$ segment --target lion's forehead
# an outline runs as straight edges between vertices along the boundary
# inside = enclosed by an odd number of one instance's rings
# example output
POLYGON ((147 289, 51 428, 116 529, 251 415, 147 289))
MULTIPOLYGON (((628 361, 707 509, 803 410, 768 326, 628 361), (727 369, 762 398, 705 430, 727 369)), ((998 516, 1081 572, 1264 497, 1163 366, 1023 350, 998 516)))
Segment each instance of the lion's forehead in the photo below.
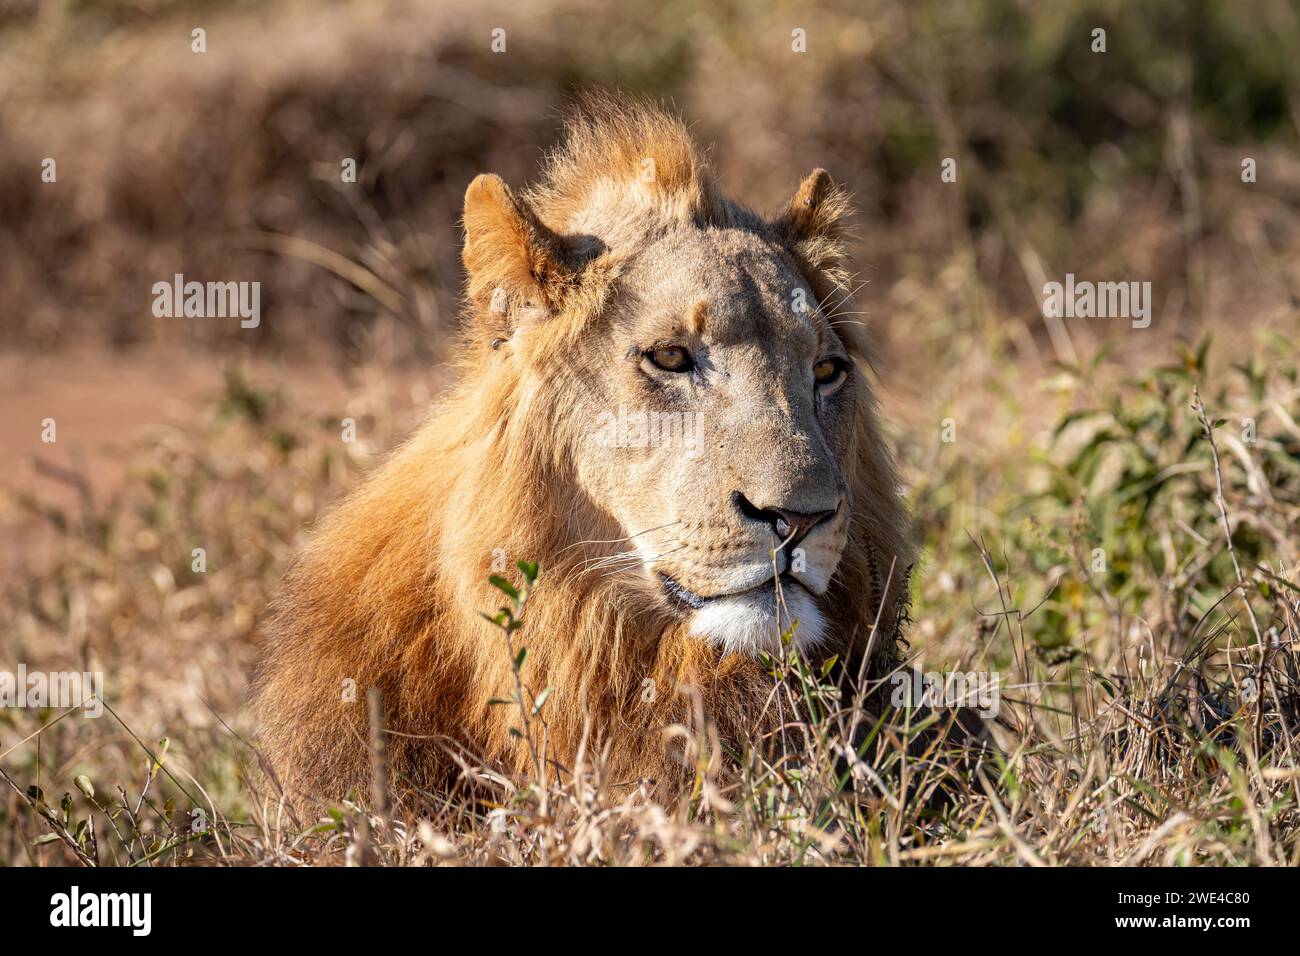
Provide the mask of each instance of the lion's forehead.
POLYGON ((819 340, 824 321, 806 281, 780 251, 759 236, 743 230, 694 230, 665 237, 643 253, 625 279, 635 299, 646 306, 630 317, 657 320, 694 316, 701 307, 706 310, 707 339, 722 343, 756 340, 793 349, 819 340))

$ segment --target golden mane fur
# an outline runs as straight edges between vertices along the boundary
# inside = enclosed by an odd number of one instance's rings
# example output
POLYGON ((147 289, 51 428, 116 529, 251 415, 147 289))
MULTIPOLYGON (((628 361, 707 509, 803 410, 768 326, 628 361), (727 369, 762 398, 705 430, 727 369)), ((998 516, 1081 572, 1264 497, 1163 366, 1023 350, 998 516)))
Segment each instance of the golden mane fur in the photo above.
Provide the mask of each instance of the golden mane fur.
MULTIPOLYGON (((753 658, 727 653, 691 635, 644 574, 591 572, 590 561, 615 551, 626 532, 590 501, 574 475, 581 390, 561 362, 526 377, 494 351, 519 320, 531 322, 520 361, 589 347, 623 267, 653 237, 685 224, 750 230, 789 255, 820 299, 847 294, 840 225, 849 203, 820 169, 805 179, 789 206, 770 221, 721 196, 703 157, 680 121, 645 103, 605 96, 588 100, 569 123, 564 144, 549 159, 542 182, 516 197, 495 176, 476 179, 466 197, 467 310, 458 384, 414 435, 322 520, 289 569, 271 617, 256 692, 263 747, 280 782, 293 797, 336 799, 354 789, 364 794, 370 772, 365 691, 374 686, 381 694, 393 788, 403 793, 445 789, 459 773, 455 752, 522 774, 529 770, 530 754, 510 730, 520 722, 517 708, 488 703, 512 695, 514 680, 504 636, 479 615, 504 603, 487 582, 495 555, 540 562, 542 574, 514 643, 529 650, 523 676, 534 692, 552 688, 544 710, 547 754, 557 768, 572 768, 583 751, 613 785, 649 779, 670 787, 681 769, 662 731, 685 720, 690 700, 678 688, 694 688, 721 736, 741 749, 754 731, 770 724, 772 679, 753 658), (653 181, 643 175, 647 158, 654 162, 653 181)), ((817 652, 855 663, 870 645, 873 658, 891 658, 912 551, 896 476, 865 385, 858 393, 852 460, 843 464, 854 502, 846 547, 824 599, 831 637, 817 652)), ((863 343, 850 341, 850 353, 862 360, 863 343)))

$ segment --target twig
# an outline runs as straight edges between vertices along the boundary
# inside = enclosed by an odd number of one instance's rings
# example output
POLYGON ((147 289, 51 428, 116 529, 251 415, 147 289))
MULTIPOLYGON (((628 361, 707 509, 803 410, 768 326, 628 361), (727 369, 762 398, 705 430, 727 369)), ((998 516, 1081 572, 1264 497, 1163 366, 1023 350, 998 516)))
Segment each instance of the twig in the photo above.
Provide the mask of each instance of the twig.
POLYGON ((1216 482, 1216 501, 1222 522, 1227 549, 1233 564, 1237 581, 1242 591, 1244 603, 1262 652, 1265 647, 1264 639, 1253 609, 1245 595, 1245 580, 1232 542, 1230 521, 1226 505, 1220 458, 1213 434, 1212 425, 1207 416, 1198 389, 1194 387, 1194 400, 1193 404, 1212 452, 1216 482))
POLYGON ((0 767, 0 776, 29 806, 36 815, 41 818, 56 836, 69 847, 82 865, 88 867, 95 867, 96 863, 78 843, 63 824, 54 819, 50 811, 26 792, 0 767))
POLYGON ((1222 522, 1227 549, 1232 561, 1239 590, 1257 640, 1260 652, 1259 690, 1256 695, 1255 745, 1257 749, 1262 745, 1262 727, 1264 707, 1263 685, 1266 677, 1267 653, 1268 649, 1262 632, 1248 596, 1245 579, 1232 542, 1231 526, 1226 504, 1220 459, 1213 433, 1213 427, 1205 411, 1204 405, 1199 393, 1199 387, 1193 386, 1193 406, 1211 449, 1214 466, 1216 485, 1216 501, 1222 522))
POLYGON ((389 781, 387 748, 383 725, 384 715, 381 696, 379 688, 372 686, 367 693, 371 758, 371 805, 374 812, 379 818, 381 828, 387 826, 389 815, 389 781))

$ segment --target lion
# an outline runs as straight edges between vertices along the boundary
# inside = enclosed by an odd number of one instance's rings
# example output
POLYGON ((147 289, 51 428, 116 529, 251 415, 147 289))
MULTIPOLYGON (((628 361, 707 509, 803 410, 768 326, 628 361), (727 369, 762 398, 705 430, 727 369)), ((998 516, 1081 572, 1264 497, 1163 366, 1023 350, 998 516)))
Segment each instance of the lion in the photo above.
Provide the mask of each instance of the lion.
POLYGON ((520 708, 499 704, 514 693, 514 655, 527 648, 521 675, 535 696, 543 687, 546 761, 570 769, 580 752, 600 756, 610 785, 674 786, 684 771, 667 733, 699 705, 738 753, 770 715, 773 678, 765 661, 792 648, 810 660, 880 672, 894 663, 914 547, 895 463, 882 432, 869 379, 870 349, 860 324, 836 320, 851 299, 844 233, 849 197, 820 167, 803 178, 785 208, 766 218, 722 194, 706 159, 679 118, 651 103, 606 93, 578 104, 538 183, 516 194, 495 174, 472 180, 464 199, 465 322, 457 347, 458 381, 416 432, 319 523, 289 568, 274 606, 255 690, 265 756, 287 793, 324 800, 365 792, 371 774, 366 691, 378 689, 392 789, 410 795, 454 786, 466 755, 523 776, 536 758, 518 732, 520 708), (505 557, 541 564, 520 628, 508 636, 483 615, 503 602, 487 581, 505 557))

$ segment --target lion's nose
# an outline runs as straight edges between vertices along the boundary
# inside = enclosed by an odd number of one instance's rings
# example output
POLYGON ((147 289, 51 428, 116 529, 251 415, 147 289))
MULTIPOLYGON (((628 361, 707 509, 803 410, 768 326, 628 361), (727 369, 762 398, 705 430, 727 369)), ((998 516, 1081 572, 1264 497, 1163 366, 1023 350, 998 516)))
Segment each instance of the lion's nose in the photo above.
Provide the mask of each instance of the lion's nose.
POLYGON ((835 514, 838 508, 813 512, 801 512, 785 508, 756 506, 742 493, 737 491, 732 494, 733 502, 742 515, 751 520, 768 524, 782 542, 788 542, 792 547, 800 541, 817 525, 835 514))

